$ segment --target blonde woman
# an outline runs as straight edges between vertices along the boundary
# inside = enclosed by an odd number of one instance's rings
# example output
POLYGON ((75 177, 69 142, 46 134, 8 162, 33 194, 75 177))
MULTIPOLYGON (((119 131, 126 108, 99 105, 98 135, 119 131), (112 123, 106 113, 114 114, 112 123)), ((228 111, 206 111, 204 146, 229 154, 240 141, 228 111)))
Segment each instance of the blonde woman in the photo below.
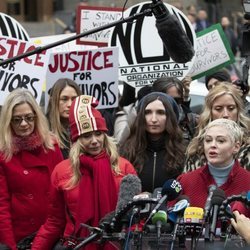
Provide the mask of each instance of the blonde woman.
POLYGON ((187 173, 185 173, 178 177, 182 187, 183 194, 188 196, 190 199, 190 205, 196 207, 204 207, 207 199, 209 186, 214 185, 218 187, 224 191, 226 197, 233 195, 238 195, 243 192, 247 192, 250 188, 250 172, 242 168, 242 167, 237 159, 237 154, 241 147, 244 134, 240 126, 235 122, 231 120, 222 118, 210 122, 201 132, 199 136, 199 141, 200 141, 207 160, 207 163, 195 170, 187 173))
MULTIPOLYGON (((28 90, 20 89, 16 89, 8 95, 2 107, 0 119, 0 217, 0 242, 6 244, 12 249, 16 249, 18 242, 36 232, 39 228, 46 220, 49 200, 48 199, 50 183, 50 176, 54 168, 63 158, 55 139, 51 134, 49 130, 46 118, 32 95, 28 90)), ((28 249, 29 246, 22 246, 28 249)))
POLYGON ((242 167, 246 169, 250 170, 250 141, 249 137, 250 125, 250 119, 245 115, 244 110, 242 99, 239 93, 233 85, 229 83, 221 83, 212 89, 211 89, 205 99, 205 103, 201 114, 199 120, 197 131, 197 136, 193 138, 189 145, 187 149, 187 159, 184 171, 186 172, 191 171, 200 167, 206 163, 206 160, 203 149, 200 139, 200 135, 207 124, 212 121, 221 118, 232 120, 236 122, 244 131, 244 135, 243 142, 237 156, 242 167))
MULTIPOLYGON (((111 211, 115 210, 117 200, 119 184, 123 176, 130 174, 137 174, 130 162, 119 156, 113 139, 106 134, 107 128, 105 120, 96 108, 98 102, 94 97, 83 95, 76 98, 72 104, 69 115, 71 136, 73 144, 70 150, 69 159, 65 160, 56 166, 51 178, 53 188, 51 209, 46 223, 41 227, 33 244, 32 249, 43 250, 51 249, 61 236, 64 236, 63 246, 68 246, 69 242, 69 237, 73 235, 87 236, 88 232, 79 228, 79 223, 83 223, 93 226, 98 226, 101 218, 111 211)), ((99 249, 95 244, 90 244, 87 249, 99 249)))

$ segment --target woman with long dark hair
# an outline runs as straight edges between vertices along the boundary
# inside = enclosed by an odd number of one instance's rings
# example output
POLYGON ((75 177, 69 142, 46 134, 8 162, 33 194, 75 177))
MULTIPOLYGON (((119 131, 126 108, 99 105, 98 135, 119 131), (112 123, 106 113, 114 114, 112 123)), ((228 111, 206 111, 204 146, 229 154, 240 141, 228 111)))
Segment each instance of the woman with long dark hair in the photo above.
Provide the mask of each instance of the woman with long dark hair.
POLYGON ((131 129, 130 135, 124 144, 121 150, 121 155, 130 161, 136 169, 139 176, 142 182, 142 191, 153 192, 155 188, 162 186, 167 179, 174 178, 181 174, 184 166, 184 150, 182 134, 181 130, 178 125, 179 111, 178 107, 174 99, 166 94, 158 92, 154 92, 144 96, 138 105, 138 111, 136 119, 131 129))

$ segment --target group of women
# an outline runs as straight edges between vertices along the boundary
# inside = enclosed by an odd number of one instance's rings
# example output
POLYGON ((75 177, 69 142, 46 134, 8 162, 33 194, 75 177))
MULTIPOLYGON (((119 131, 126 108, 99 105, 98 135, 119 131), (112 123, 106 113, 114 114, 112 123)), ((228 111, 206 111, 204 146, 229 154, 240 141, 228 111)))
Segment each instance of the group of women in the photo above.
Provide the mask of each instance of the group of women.
MULTIPOLYGON (((250 141, 249 137, 250 120, 244 113, 243 103, 240 94, 231 84, 221 83, 214 87, 206 96, 203 111, 199 117, 195 115, 196 131, 189 134, 189 144, 182 143, 186 138, 180 122, 188 118, 187 114, 191 112, 184 97, 185 88, 176 79, 166 82, 166 88, 159 89, 155 83, 153 91, 142 98, 136 107, 137 114, 124 143, 118 149, 115 139, 109 135, 105 119, 97 108, 98 102, 94 97, 82 95, 77 84, 68 79, 59 79, 50 91, 50 97, 46 117, 28 90, 17 89, 10 93, 2 107, 0 120, 0 242, 12 249, 21 249, 21 245, 26 243, 25 238, 34 238, 33 243, 28 248, 42 250, 52 249, 57 245, 71 245, 73 237, 86 237, 89 233, 82 223, 96 227, 104 216, 115 209, 121 179, 128 174, 138 175, 142 184, 142 191, 153 192, 155 188, 161 187, 167 179, 177 178, 182 185, 183 193, 189 196, 192 206, 204 207, 209 185, 213 184, 224 190, 227 196, 250 190, 250 141)), ((91 243, 85 249, 116 249, 115 245, 108 243, 102 245, 91 243)))

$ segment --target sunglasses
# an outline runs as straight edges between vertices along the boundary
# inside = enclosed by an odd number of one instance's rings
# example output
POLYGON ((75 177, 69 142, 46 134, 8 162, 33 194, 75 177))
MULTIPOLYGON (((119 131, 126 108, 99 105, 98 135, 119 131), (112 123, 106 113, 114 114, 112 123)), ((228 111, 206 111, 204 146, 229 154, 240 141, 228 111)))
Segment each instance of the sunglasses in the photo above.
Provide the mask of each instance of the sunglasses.
POLYGON ((12 124, 16 126, 20 126, 20 124, 21 124, 23 120, 27 123, 29 124, 33 122, 34 122, 34 121, 36 117, 35 115, 27 115, 25 116, 16 116, 12 117, 11 122, 12 124))

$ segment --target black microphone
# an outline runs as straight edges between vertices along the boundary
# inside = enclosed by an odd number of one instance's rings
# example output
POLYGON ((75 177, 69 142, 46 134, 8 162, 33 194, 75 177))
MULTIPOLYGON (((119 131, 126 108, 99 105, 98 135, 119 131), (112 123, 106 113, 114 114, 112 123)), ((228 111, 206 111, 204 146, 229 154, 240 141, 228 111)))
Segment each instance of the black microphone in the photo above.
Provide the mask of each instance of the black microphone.
POLYGON ((166 200, 169 201, 171 201, 177 198, 179 195, 182 189, 181 184, 177 181, 173 179, 168 179, 164 184, 162 188, 161 194, 162 196, 156 205, 151 212, 144 225, 145 226, 155 213, 159 211, 159 210, 166 200))
POLYGON ((152 6, 152 10, 154 15, 156 19, 156 27, 166 49, 169 55, 173 60, 178 63, 185 63, 191 61, 194 55, 194 50, 192 45, 188 37, 182 28, 180 23, 175 15, 171 14, 165 5, 161 0, 153 0, 152 6))
POLYGON ((107 214, 101 219, 99 223, 99 227, 107 233, 112 233, 113 229, 111 228, 111 224, 115 215, 115 211, 113 211, 107 214))
POLYGON ((157 212, 165 201, 170 201, 174 200, 179 196, 182 189, 181 184, 177 181, 173 179, 170 179, 166 181, 163 186, 162 189, 161 193, 162 197, 158 202, 158 203, 154 208, 152 212, 152 215, 157 212))
POLYGON ((228 208, 229 204, 233 202, 237 201, 241 202, 247 206, 249 206, 250 204, 250 191, 246 192, 244 192, 240 194, 236 195, 233 195, 226 198, 223 202, 220 208, 220 212, 219 216, 223 217, 227 216, 229 218, 235 218, 234 214, 228 208))
POLYGON ((225 192, 221 189, 217 188, 214 192, 213 196, 212 197, 211 204, 212 202, 212 221, 210 227, 210 235, 209 240, 211 241, 215 240, 214 239, 216 228, 217 220, 219 212, 220 207, 223 202, 226 198, 225 192))
POLYGON ((216 185, 210 185, 208 189, 208 195, 204 208, 204 220, 205 222, 208 218, 209 213, 211 208, 211 202, 214 191, 217 189, 216 185))

